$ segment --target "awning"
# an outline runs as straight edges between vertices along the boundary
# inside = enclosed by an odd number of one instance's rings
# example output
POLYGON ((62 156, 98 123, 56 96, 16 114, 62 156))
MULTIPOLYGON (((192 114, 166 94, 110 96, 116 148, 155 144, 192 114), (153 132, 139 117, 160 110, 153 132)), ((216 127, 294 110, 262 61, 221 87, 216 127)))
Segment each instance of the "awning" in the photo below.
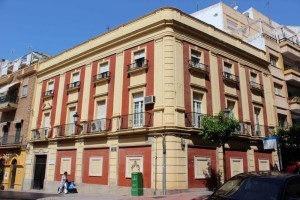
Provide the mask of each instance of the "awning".
POLYGON ((0 89, 0 94, 3 93, 7 92, 9 89, 15 85, 19 84, 21 82, 15 82, 4 86, 1 88, 0 89))

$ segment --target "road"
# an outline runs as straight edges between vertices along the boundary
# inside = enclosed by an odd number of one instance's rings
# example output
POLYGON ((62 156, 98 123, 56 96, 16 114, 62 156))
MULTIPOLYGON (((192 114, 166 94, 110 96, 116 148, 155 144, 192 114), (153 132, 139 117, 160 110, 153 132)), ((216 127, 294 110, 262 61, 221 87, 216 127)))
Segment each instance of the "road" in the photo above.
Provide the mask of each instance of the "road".
POLYGON ((13 199, 24 200, 34 200, 44 198, 57 196, 57 194, 38 193, 34 192, 26 192, 8 191, 0 191, 0 199, 3 200, 9 200, 13 199))

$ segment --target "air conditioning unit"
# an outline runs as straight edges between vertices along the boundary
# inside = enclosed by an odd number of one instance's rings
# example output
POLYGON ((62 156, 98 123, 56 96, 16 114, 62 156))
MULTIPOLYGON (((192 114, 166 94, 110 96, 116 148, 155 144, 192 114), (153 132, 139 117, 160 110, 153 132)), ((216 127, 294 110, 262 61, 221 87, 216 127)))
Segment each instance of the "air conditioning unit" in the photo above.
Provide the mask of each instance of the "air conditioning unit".
POLYGON ((91 125, 91 132, 94 132, 92 133, 97 132, 101 132, 101 122, 100 121, 98 122, 92 122, 91 125))
POLYGON ((144 103, 147 104, 151 104, 155 103, 155 96, 146 96, 144 99, 144 103))
POLYGON ((239 123, 239 126, 237 127, 235 131, 239 133, 243 133, 243 127, 244 129, 243 123, 239 123))

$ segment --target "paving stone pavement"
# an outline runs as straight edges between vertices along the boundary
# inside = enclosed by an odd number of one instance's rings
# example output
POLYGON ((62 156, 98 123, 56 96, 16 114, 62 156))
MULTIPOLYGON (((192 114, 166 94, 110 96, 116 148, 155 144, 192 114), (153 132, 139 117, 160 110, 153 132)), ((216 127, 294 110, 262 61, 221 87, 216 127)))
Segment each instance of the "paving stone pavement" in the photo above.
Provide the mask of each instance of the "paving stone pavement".
POLYGON ((130 196, 123 196, 112 194, 82 194, 78 193, 72 194, 57 194, 56 196, 43 198, 39 199, 41 200, 55 200, 59 199, 70 200, 81 200, 85 199, 92 200, 97 200, 101 199, 110 200, 152 200, 156 199, 163 200, 189 200, 196 199, 202 196, 210 195, 213 192, 207 191, 200 191, 198 192, 188 192, 169 195, 163 196, 140 196, 136 197, 130 196))

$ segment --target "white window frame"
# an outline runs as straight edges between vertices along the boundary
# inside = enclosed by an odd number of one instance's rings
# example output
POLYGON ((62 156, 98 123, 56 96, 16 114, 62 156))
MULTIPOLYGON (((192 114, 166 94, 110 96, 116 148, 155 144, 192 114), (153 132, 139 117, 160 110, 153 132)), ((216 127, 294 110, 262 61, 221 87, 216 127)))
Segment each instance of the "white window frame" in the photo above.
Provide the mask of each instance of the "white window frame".
POLYGON ((26 97, 28 92, 28 85, 23 85, 22 88, 22 97, 26 97))
POLYGON ((191 52, 191 58, 192 64, 196 67, 198 67, 201 62, 201 52, 197 51, 192 49, 191 52))
POLYGON ((61 175, 64 174, 65 171, 69 173, 67 174, 71 174, 72 158, 70 157, 61 157, 60 173, 61 175), (70 163, 69 169, 67 170, 63 169, 62 165, 63 167, 63 161, 69 161, 70 163))
POLYGON ((109 63, 107 62, 103 62, 105 63, 100 63, 99 66, 99 74, 106 72, 110 71, 109 70, 109 63))
POLYGON ((76 72, 72 74, 72 83, 74 83, 80 81, 80 73, 78 72, 76 72), (78 79, 78 80, 77 81, 77 79, 78 79))
POLYGON ((54 82, 52 81, 48 83, 48 91, 53 90, 54 90, 54 82))
POLYGON ((133 53, 134 67, 135 68, 139 67, 143 67, 143 64, 144 66, 146 60, 146 56, 145 56, 146 54, 145 49, 142 49, 138 50, 133 53), (141 60, 139 59, 143 59, 143 62, 142 66, 140 66, 137 64, 138 60, 141 60))
POLYGON ((250 74, 250 81, 256 83, 258 83, 257 78, 257 74, 252 72, 250 74))
POLYGON ((94 157, 90 157, 89 160, 89 176, 99 177, 103 176, 103 157, 101 156, 92 156, 94 157), (97 173, 98 172, 94 173, 91 171, 93 171, 92 167, 91 163, 92 165, 92 162, 98 162, 97 164, 99 165, 97 165, 99 168, 99 172, 97 173))
POLYGON ((133 112, 132 127, 134 128, 138 128, 143 126, 144 122, 144 115, 143 117, 144 111, 144 97, 142 91, 141 93, 137 93, 133 94, 133 112))
POLYGON ((272 55, 270 55, 270 65, 274 67, 278 68, 278 58, 272 55))
POLYGON ((194 116, 193 121, 194 127, 200 128, 201 127, 202 119, 202 101, 203 95, 194 92, 193 95, 193 108, 194 116), (199 99, 195 97, 200 97, 199 99))
POLYGON ((243 159, 241 158, 230 158, 230 167, 231 177, 234 176, 233 173, 233 162, 239 160, 237 161, 241 161, 240 164, 239 169, 241 169, 240 173, 243 173, 244 171, 244 166, 243 159))
POLYGON ((274 91, 275 95, 277 95, 282 96, 282 90, 283 86, 277 83, 274 83, 274 91))
POLYGON ((194 178, 197 179, 207 179, 211 178, 211 159, 210 157, 202 156, 194 156, 194 178), (202 174, 198 174, 198 172, 197 168, 198 162, 199 160, 204 161, 205 161, 209 164, 207 168, 207 174, 209 175, 205 175, 204 171, 202 174))
POLYGON ((140 161, 139 172, 143 173, 143 163, 144 159, 143 156, 134 156, 128 155, 127 157, 126 155, 125 172, 125 177, 127 178, 131 178, 131 174, 132 172, 130 167, 130 170, 128 164, 131 159, 141 160, 140 161))
POLYGON ((258 159, 258 170, 261 171, 269 171, 270 169, 270 163, 269 159, 258 159), (261 162, 263 161, 267 161, 267 163, 268 169, 263 170, 262 168, 261 170, 261 162))

